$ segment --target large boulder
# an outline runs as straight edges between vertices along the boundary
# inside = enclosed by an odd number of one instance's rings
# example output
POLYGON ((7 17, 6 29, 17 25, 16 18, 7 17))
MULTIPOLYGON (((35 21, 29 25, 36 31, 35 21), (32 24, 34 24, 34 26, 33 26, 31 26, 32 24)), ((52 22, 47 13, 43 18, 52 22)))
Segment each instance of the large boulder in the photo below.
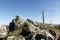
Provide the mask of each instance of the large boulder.
POLYGON ((36 33, 38 33, 40 31, 39 27, 37 27, 31 23, 27 21, 26 22, 28 26, 28 28, 31 32, 36 33))
POLYGON ((5 26, 7 25, 0 25, 0 35, 7 35, 8 31, 7 27, 5 26))
POLYGON ((21 26, 24 22, 25 21, 22 17, 18 16, 16 16, 16 18, 12 20, 12 21, 9 25, 9 30, 12 31, 17 28, 21 27, 21 26))

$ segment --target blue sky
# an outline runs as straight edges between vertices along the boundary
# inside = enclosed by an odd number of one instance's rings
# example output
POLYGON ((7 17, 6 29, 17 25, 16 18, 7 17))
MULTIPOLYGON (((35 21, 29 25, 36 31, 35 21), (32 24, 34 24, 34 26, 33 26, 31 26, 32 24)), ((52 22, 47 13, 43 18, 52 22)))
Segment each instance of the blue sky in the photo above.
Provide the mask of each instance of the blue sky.
POLYGON ((46 23, 50 23, 50 22, 54 24, 60 24, 60 0, 0 0, 0 24, 9 24, 10 23, 12 19, 14 19, 16 15, 20 15, 25 18, 28 19, 26 18, 32 19, 37 21, 42 22, 42 11, 44 8, 45 16, 45 21, 46 23))

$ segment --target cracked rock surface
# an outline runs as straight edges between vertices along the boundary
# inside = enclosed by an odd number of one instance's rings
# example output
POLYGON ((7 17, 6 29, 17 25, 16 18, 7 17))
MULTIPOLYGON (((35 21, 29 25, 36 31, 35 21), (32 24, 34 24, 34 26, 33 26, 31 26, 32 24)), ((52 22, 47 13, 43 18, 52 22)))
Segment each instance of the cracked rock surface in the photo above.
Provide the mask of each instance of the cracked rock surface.
POLYGON ((36 21, 34 21, 30 19, 25 19, 19 16, 15 16, 17 17, 15 18, 9 23, 8 27, 6 26, 0 26, 0 35, 4 35, 2 36, 4 37, 0 36, 0 40, 60 40, 60 31, 56 30, 53 25, 53 27, 52 28, 49 24, 45 24, 44 28, 42 25, 43 24, 36 21))

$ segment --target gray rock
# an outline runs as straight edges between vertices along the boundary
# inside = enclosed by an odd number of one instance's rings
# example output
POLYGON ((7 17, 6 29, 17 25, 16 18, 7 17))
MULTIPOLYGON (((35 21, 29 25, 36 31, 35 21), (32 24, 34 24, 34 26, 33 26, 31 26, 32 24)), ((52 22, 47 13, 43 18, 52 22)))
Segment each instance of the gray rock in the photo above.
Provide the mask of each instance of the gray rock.
POLYGON ((36 34, 35 39, 37 40, 41 40, 42 39, 46 40, 47 37, 43 35, 39 34, 36 34))
POLYGON ((28 27, 31 32, 38 33, 40 31, 39 27, 34 26, 33 24, 27 21, 26 24, 27 22, 28 27))
POLYGON ((46 31, 46 35, 48 39, 49 40, 55 40, 55 38, 51 33, 47 32, 46 31))
POLYGON ((50 37, 48 37, 48 40, 54 40, 50 37))
POLYGON ((0 35, 7 35, 8 31, 7 27, 4 25, 0 25, 0 35))
POLYGON ((49 32, 51 34, 56 37, 56 35, 55 31, 54 31, 50 29, 49 32))
MULTIPOLYGON (((14 30, 18 28, 22 27, 22 32, 20 33, 19 34, 27 38, 25 39, 27 40, 55 40, 56 34, 56 32, 55 31, 46 29, 46 27, 42 27, 42 25, 40 29, 40 24, 37 22, 29 19, 25 20, 21 17, 17 16, 16 17, 16 18, 12 20, 12 21, 9 26, 10 28, 8 29, 13 30, 14 30), (42 29, 41 30, 41 28, 42 28, 42 29)), ((21 40, 21 38, 23 39, 22 40, 24 39, 22 37, 11 36, 10 36, 6 39, 8 40, 12 39, 10 40, 21 40)), ((59 36, 58 38, 60 38, 59 36)))
POLYGON ((18 28, 22 26, 25 21, 22 17, 16 16, 16 18, 12 20, 12 21, 9 25, 9 30, 11 31, 18 28))
POLYGON ((25 38, 24 38, 20 36, 21 37, 14 36, 10 36, 6 39, 9 40, 25 40, 25 38))
POLYGON ((26 20, 34 25, 34 26, 39 27, 40 26, 38 22, 36 21, 30 20, 32 19, 28 19, 26 20))
POLYGON ((46 39, 42 39, 40 40, 44 40, 46 39))

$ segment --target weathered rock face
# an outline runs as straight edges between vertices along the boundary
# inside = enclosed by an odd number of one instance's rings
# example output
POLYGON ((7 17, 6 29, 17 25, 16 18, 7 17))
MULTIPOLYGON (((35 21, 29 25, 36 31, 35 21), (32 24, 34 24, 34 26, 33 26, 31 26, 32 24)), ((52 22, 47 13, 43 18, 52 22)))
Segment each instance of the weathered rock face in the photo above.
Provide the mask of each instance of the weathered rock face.
POLYGON ((49 32, 51 34, 56 37, 56 35, 55 31, 54 31, 50 29, 49 32))
POLYGON ((37 21, 33 21, 33 20, 28 19, 26 20, 34 25, 34 26, 39 27, 40 26, 38 22, 37 21))
POLYGON ((21 37, 14 36, 10 36, 6 39, 9 40, 25 40, 25 38, 24 38, 20 36, 21 37))
POLYGON ((48 37, 40 34, 36 34, 35 39, 38 40, 42 40, 40 39, 48 40, 46 38, 48 37))
POLYGON ((49 31, 44 29, 40 29, 40 28, 35 26, 32 24, 28 22, 27 23, 29 26, 28 27, 31 32, 32 34, 33 32, 33 37, 37 38, 35 39, 37 40, 38 38, 41 40, 41 39, 45 39, 46 40, 46 39, 50 40, 50 38, 54 40, 56 38, 50 33, 49 32, 49 31), (35 37, 37 34, 39 34, 38 37, 35 37), (40 38, 39 37, 40 34, 40 38), (35 36, 34 36, 34 35, 35 35, 35 36))
POLYGON ((24 22, 25 21, 22 17, 16 16, 16 18, 12 20, 12 21, 9 25, 10 28, 8 29, 11 31, 15 29, 20 27, 24 22))
POLYGON ((7 27, 5 25, 1 25, 0 28, 0 35, 7 35, 8 31, 7 27))
POLYGON ((54 40, 56 38, 48 32, 46 32, 46 33, 48 40, 54 40))
POLYGON ((7 35, 7 37, 6 36, 7 39, 5 40, 60 40, 60 33, 55 32, 55 30, 49 29, 45 29, 41 26, 40 28, 40 24, 38 22, 30 20, 31 19, 24 20, 22 17, 16 16, 16 18, 12 20, 12 21, 9 25, 9 33, 8 32, 8 29, 7 30, 6 26, 0 26, 0 35, 6 35, 7 35), (8 34, 8 36, 7 34, 7 32, 8 34), (20 29, 21 29, 21 30, 20 31, 20 29), (19 35, 19 36, 18 37, 18 35, 19 35), (21 35, 21 36, 20 37, 20 35, 21 35))
POLYGON ((28 26, 28 28, 31 32, 36 33, 40 31, 39 27, 34 26, 33 24, 27 21, 26 22, 28 26))

